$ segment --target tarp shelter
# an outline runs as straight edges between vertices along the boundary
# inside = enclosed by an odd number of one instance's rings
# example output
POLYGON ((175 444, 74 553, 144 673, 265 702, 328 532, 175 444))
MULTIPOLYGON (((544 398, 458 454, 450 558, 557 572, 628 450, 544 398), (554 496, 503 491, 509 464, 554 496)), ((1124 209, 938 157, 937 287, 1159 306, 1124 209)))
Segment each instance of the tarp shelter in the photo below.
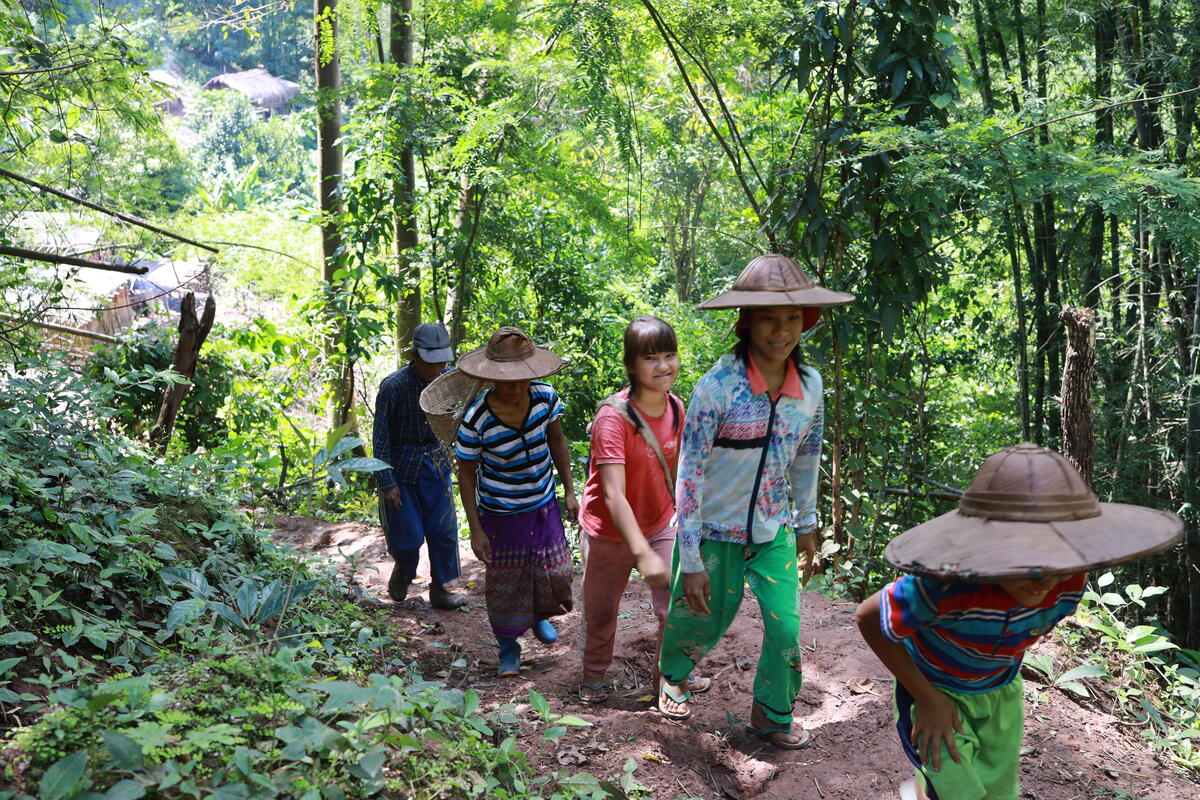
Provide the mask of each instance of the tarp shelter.
POLYGON ((299 93, 299 84, 271 75, 263 66, 249 70, 223 74, 212 78, 200 88, 205 91, 220 90, 233 90, 245 96, 250 100, 257 111, 265 116, 286 112, 299 93))

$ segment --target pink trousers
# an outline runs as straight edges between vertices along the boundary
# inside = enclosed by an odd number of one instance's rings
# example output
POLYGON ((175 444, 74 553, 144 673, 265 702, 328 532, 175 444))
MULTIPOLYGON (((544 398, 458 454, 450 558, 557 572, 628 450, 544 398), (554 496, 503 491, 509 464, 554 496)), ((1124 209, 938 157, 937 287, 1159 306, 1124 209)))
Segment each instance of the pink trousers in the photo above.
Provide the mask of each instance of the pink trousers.
MULTIPOLYGON (((596 537, 584 532, 588 544, 584 558, 583 599, 583 668, 587 675, 605 674, 612 661, 620 602, 632 571, 636 566, 636 560, 623 540, 596 537)), ((670 571, 676 531, 672 524, 646 537, 651 547, 663 560, 670 571)), ((659 622, 654 656, 655 674, 657 674, 657 657, 669 603, 669 588, 652 590, 652 609, 659 622)))

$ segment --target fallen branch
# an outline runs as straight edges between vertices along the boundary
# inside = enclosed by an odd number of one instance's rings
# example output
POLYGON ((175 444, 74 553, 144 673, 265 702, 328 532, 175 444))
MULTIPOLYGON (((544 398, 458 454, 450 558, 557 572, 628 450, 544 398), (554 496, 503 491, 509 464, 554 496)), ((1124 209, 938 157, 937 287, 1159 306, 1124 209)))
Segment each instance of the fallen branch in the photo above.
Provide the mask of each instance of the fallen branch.
POLYGON ((92 261, 74 256, 61 254, 57 254, 6 245, 0 245, 0 256, 5 256, 48 263, 58 264, 140 275, 147 273, 149 268, 135 265, 123 265, 110 262, 92 261))
POLYGON ((111 209, 68 192, 47 185, 4 169, 0 167, 0 176, 25 184, 44 192, 54 195, 129 223, 168 237, 215 253, 220 251, 216 248, 166 230, 136 216, 111 209))
MULTIPOLYGON (((37 327, 83 337, 88 337, 109 343, 116 343, 120 341, 117 337, 94 331, 38 320, 31 320, 26 323, 37 327)), ((21 322, 16 318, 7 314, 1 314, 2 318, 16 322, 21 322)))

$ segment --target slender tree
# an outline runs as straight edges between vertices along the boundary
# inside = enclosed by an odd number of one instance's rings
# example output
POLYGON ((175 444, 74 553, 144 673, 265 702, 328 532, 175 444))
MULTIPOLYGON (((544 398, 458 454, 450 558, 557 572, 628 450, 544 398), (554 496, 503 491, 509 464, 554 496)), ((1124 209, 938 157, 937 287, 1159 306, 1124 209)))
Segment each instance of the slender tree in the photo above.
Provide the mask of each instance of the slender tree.
POLYGON ((351 334, 342 309, 346 288, 339 272, 345 265, 344 246, 339 226, 344 210, 340 191, 343 172, 342 127, 338 38, 337 0, 314 0, 314 29, 318 166, 318 198, 321 215, 322 271, 326 291, 325 312, 328 329, 325 347, 331 374, 331 425, 335 430, 353 420, 353 361, 349 358, 346 337, 351 334))
MULTIPOLYGON (((400 142, 397 160, 399 169, 392 188, 393 248, 400 288, 396 313, 396 339, 399 361, 405 360, 412 329, 421 321, 421 270, 416 251, 419 243, 416 216, 416 170, 411 131, 400 131, 400 142)), ((405 70, 413 66, 412 0, 392 0, 390 7, 389 43, 391 59, 397 71, 397 82, 405 84, 405 70)))

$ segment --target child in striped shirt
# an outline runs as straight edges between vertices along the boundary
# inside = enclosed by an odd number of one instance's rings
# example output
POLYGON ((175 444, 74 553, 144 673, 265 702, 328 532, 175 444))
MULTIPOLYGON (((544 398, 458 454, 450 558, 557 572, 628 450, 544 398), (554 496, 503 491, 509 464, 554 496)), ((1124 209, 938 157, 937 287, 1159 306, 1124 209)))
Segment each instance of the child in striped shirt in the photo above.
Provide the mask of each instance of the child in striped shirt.
POLYGON ((560 370, 563 360, 545 348, 535 347, 526 335, 515 328, 505 326, 492 335, 487 346, 461 357, 457 366, 466 375, 495 382, 495 386, 472 401, 464 411, 455 447, 460 467, 460 493, 470 529, 472 550, 486 567, 485 593, 489 619, 500 648, 498 676, 519 676, 521 648, 517 638, 529 629, 543 643, 556 642, 558 635, 549 618, 572 610, 572 566, 555 489, 554 470, 564 485, 564 505, 570 522, 577 522, 579 505, 574 493, 567 444, 559 421, 564 409, 553 387, 539 379, 560 370))
POLYGON ((1123 562, 1166 549, 1177 541, 1183 525, 1175 515, 1141 507, 1099 503, 1073 466, 1060 454, 1026 443, 1000 451, 986 460, 956 510, 907 531, 888 545, 884 556, 899 568, 916 573, 901 577, 862 603, 855 616, 863 637, 895 678, 896 725, 906 754, 917 769, 917 779, 901 787, 901 797, 952 800, 1015 800, 1020 794, 1019 763, 1024 713, 1020 668, 1025 651, 1076 609, 1085 588, 1085 570, 1123 562))

